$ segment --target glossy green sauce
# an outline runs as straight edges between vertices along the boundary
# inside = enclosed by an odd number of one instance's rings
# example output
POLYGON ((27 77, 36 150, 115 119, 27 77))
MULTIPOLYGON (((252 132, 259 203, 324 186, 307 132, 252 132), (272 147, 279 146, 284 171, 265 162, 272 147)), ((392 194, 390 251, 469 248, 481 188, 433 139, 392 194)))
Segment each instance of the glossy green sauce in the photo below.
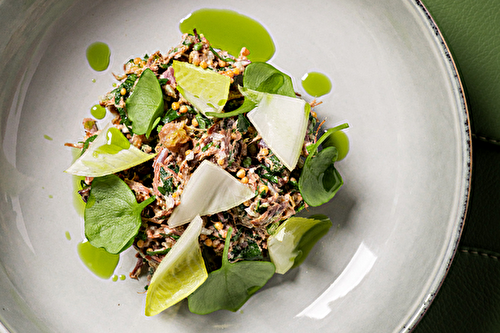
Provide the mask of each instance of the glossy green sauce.
POLYGON ((53 139, 53 138, 47 135, 44 135, 44 138, 47 140, 52 141, 53 139))
POLYGON ((118 276, 117 275, 113 275, 111 278, 112 281, 114 282, 118 281, 118 276))
POLYGON ((124 279, 125 281, 126 277, 125 275, 121 275, 120 274, 119 279, 123 281, 124 279))
POLYGON ((115 254, 111 254, 101 248, 97 248, 91 245, 89 242, 85 241, 78 244, 77 249, 79 256, 81 260, 90 271, 100 278, 107 279, 111 277, 118 263, 119 259, 119 255, 115 254))
POLYGON ((332 134, 325 140, 324 144, 336 147, 336 148, 338 152, 338 157, 337 161, 340 161, 346 157, 349 151, 350 147, 349 139, 345 132, 341 131, 339 131, 332 134))
POLYGON ((306 92, 310 95, 315 97, 319 97, 327 94, 331 92, 332 86, 331 80, 324 74, 317 72, 309 72, 304 75, 301 79, 302 86, 306 92))
POLYGON ((67 232, 66 230, 65 235, 65 236, 67 240, 71 240, 71 236, 68 230, 67 232))
POLYGON ((225 9, 200 9, 191 13, 180 22, 179 28, 182 33, 192 33, 195 27, 198 33, 203 34, 210 42, 213 47, 225 50, 237 58, 243 46, 251 52, 247 59, 254 61, 260 61, 265 62, 272 58, 275 52, 275 45, 268 31, 257 21, 249 17, 234 11, 225 9))
POLYGON ((106 109, 102 106, 98 104, 91 106, 91 113, 94 118, 98 119, 102 119, 105 117, 106 113, 106 109))
POLYGON ((96 158, 98 155, 103 153, 108 154, 116 154, 122 150, 130 149, 130 142, 126 138, 121 132, 121 131, 114 127, 108 129, 106 135, 107 139, 107 143, 97 148, 93 154, 96 158))
POLYGON ((87 60, 92 69, 96 71, 103 71, 107 69, 109 65, 110 59, 110 54, 111 54, 109 46, 105 43, 101 42, 95 42, 87 47, 86 54, 87 60))

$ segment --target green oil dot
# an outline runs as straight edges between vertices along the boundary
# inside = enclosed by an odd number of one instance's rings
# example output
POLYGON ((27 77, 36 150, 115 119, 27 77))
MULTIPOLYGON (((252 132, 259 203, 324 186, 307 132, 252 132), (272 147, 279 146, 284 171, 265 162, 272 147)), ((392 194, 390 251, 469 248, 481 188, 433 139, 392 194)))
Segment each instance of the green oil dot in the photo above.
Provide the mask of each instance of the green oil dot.
POLYGON ((92 116, 97 119, 102 119, 105 117, 106 113, 106 109, 102 106, 98 104, 96 104, 92 106, 90 111, 91 111, 92 116))
POLYGON ((250 52, 248 59, 255 61, 268 61, 275 54, 275 45, 268 31, 257 21, 247 16, 231 10, 221 9, 200 9, 191 13, 180 21, 179 28, 182 33, 193 33, 193 29, 197 28, 197 32, 202 33, 210 42, 213 47, 226 50, 232 55, 237 57, 241 51, 242 47, 246 47, 250 52))
POLYGON ((81 260, 88 269, 97 276, 103 279, 108 279, 112 276, 115 269, 118 263, 119 259, 119 255, 115 254, 111 254, 101 248, 97 248, 91 245, 89 242, 85 241, 78 244, 77 247, 77 251, 81 260))
POLYGON ((124 275, 120 275, 119 278, 121 280, 125 280, 126 278, 126 276, 124 275))
POLYGON ((317 72, 309 72, 304 75, 301 79, 302 86, 306 92, 310 95, 315 97, 319 97, 327 94, 332 90, 332 85, 331 81, 325 74, 317 72))
POLYGON ((71 240, 71 236, 68 230, 67 232, 66 230, 65 235, 65 236, 67 240, 71 240))
POLYGON ((336 148, 338 152, 338 156, 337 161, 344 159, 347 155, 349 151, 350 147, 349 139, 345 132, 341 131, 338 131, 333 133, 322 143, 323 147, 333 146, 336 147, 336 148))
POLYGON ((109 65, 110 59, 110 51, 109 47, 106 43, 100 42, 95 42, 87 47, 86 54, 87 60, 92 69, 96 71, 103 71, 107 69, 109 65))
POLYGON ((44 135, 44 138, 47 140, 52 141, 53 139, 53 138, 47 135, 44 135))
POLYGON ((47 197, 52 198, 53 198, 53 195, 50 195, 47 197))
POLYGON ((118 281, 118 276, 117 275, 113 275, 111 279, 112 279, 113 283, 114 282, 118 281))
POLYGON ((117 87, 117 83, 113 83, 112 85, 113 87, 117 87))
POLYGON ((94 77, 91 81, 93 82, 91 83, 95 83, 96 81, 96 79, 94 77))

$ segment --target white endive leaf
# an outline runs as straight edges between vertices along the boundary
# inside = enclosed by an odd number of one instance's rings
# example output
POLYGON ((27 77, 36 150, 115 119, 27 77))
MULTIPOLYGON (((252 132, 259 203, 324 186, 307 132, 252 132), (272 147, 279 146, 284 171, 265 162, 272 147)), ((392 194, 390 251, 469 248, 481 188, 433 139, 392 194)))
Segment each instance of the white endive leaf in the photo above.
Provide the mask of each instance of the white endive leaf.
POLYGON ((98 177, 115 173, 138 165, 155 157, 156 154, 148 154, 130 144, 123 134, 109 122, 101 131, 94 141, 90 145, 90 147, 64 172, 79 176, 98 177))
POLYGON ((294 169, 300 156, 307 128, 310 109, 310 105, 305 101, 301 99, 280 95, 256 92, 251 91, 247 89, 247 91, 242 91, 244 95, 259 104, 246 115, 257 130, 266 144, 272 151, 289 170, 294 169))
POLYGON ((226 211, 254 197, 255 193, 247 185, 243 184, 230 174, 218 166, 209 161, 205 160, 200 165, 193 173, 182 193, 181 198, 181 202, 174 210, 168 221, 169 227, 175 227, 186 223, 190 221, 197 215, 201 216, 214 214, 219 212, 226 211))

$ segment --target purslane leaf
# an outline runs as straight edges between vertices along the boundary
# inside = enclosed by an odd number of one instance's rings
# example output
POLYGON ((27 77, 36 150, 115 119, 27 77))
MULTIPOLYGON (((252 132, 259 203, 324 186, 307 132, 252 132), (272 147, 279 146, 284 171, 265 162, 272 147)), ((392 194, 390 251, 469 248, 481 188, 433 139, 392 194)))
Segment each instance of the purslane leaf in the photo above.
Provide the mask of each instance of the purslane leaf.
MULTIPOLYGON (((273 263, 264 261, 241 261, 234 263, 229 263, 228 258, 228 253, 231 236, 226 238, 222 262, 222 267, 219 269, 210 273, 206 281, 188 297, 188 303, 190 311, 197 314, 207 314, 218 310, 225 309, 235 312, 256 292, 265 285, 275 272, 275 267, 273 263)), ((232 228, 229 228, 227 235, 231 235, 232 228)))
POLYGON ((99 248, 101 247, 110 253, 116 254, 121 252, 130 246, 138 232, 141 225, 141 212, 148 205, 156 199, 153 196, 138 204, 132 191, 125 182, 115 175, 109 175, 107 176, 94 178, 92 182, 90 194, 84 211, 85 229, 85 234, 89 242, 94 246, 99 248))
POLYGON ((132 126, 134 133, 140 135, 144 134, 149 137, 155 121, 163 113, 164 109, 163 93, 159 82, 154 73, 148 68, 143 71, 131 95, 126 101, 126 106, 128 118, 132 121, 132 126))

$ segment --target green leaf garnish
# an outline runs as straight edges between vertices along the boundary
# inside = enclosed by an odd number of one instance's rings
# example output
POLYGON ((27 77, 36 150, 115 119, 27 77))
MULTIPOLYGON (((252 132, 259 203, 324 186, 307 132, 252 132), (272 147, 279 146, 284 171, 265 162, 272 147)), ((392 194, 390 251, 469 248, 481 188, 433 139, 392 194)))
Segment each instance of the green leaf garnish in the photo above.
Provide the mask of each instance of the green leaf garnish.
POLYGON ((275 272, 275 267, 273 263, 264 261, 241 261, 234 263, 229 263, 228 256, 232 228, 229 228, 226 238, 221 268, 210 273, 206 281, 188 297, 188 303, 190 311, 197 314, 207 314, 218 310, 225 309, 235 312, 256 292, 265 285, 275 272))
POLYGON ((156 199, 151 197, 141 203, 137 203, 135 196, 127 184, 116 175, 109 175, 102 177, 97 177, 92 181, 90 194, 86 205, 84 214, 85 226, 85 234, 89 242, 94 246, 100 248, 104 248, 107 252, 115 254, 120 253, 131 245, 141 226, 141 212, 148 205, 156 199))
POLYGON ((141 73, 141 75, 131 95, 126 101, 126 107, 128 116, 132 122, 132 125, 134 133, 140 135, 144 134, 149 137, 155 121, 164 111, 163 93, 159 82, 154 73, 148 68, 141 73))
POLYGON ((319 147, 324 140, 333 133, 348 127, 348 124, 342 124, 326 131, 314 145, 311 145, 310 153, 306 159, 302 171, 298 184, 300 192, 305 202, 311 206, 319 206, 327 202, 332 199, 343 184, 342 178, 338 171, 335 169, 334 164, 338 157, 338 153, 336 147, 327 147, 318 152, 319 147))

